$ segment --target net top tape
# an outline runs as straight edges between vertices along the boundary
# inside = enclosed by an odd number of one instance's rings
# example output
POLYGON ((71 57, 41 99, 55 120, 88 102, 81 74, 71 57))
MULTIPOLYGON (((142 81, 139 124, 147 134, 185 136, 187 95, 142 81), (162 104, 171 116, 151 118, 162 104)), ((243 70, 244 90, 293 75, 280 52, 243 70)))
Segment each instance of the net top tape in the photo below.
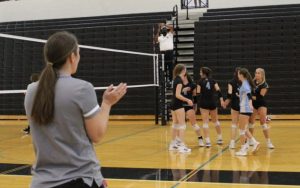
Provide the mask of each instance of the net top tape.
MULTIPOLYGON (((107 51, 111 52, 122 53, 138 55, 149 56, 154 57, 158 55, 159 54, 155 54, 139 52, 123 50, 114 49, 108 48, 98 47, 86 45, 79 45, 80 48, 95 50, 107 51)), ((35 42, 41 43, 45 43, 48 41, 46 40, 40 39, 28 37, 19 36, 8 34, 6 34, 0 33, 0 37, 2 38, 6 38, 19 40, 35 42)))

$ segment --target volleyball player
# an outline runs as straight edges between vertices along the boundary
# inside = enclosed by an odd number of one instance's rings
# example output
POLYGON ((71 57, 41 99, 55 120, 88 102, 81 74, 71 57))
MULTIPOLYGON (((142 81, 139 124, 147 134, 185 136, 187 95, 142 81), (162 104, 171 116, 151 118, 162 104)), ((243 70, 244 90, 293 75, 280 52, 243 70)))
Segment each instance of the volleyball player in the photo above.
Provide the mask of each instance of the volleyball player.
POLYGON ((227 98, 225 101, 225 106, 227 106, 230 102, 231 104, 231 122, 232 120, 231 127, 231 140, 229 146, 230 149, 234 149, 235 147, 235 143, 237 128, 238 119, 239 115, 240 108, 239 99, 239 88, 241 84, 238 78, 238 72, 240 68, 238 66, 235 70, 233 79, 228 83, 227 98))
POLYGON ((209 135, 209 125, 208 127, 209 119, 209 114, 211 117, 212 121, 215 125, 215 127, 217 134, 217 144, 221 145, 222 144, 223 144, 222 134, 221 130, 220 123, 218 120, 218 115, 217 106, 214 94, 217 93, 219 99, 222 106, 224 106, 224 104, 223 97, 221 93, 220 88, 217 82, 211 78, 211 74, 212 72, 210 68, 206 67, 202 67, 200 70, 200 74, 201 78, 197 86, 197 94, 199 97, 199 105, 202 118, 203 122, 203 128, 206 145, 206 147, 211 147, 211 143, 209 135))
POLYGON ((114 89, 112 85, 103 93, 101 109, 98 104, 96 94, 92 85, 88 82, 70 76, 76 72, 80 58, 78 43, 75 36, 67 32, 57 32, 48 39, 44 47, 44 57, 46 64, 41 74, 39 81, 33 83, 28 86, 25 98, 25 108, 27 117, 30 123, 33 143, 36 156, 36 161, 32 168, 32 177, 31 188, 44 188, 48 187, 59 188, 86 188, 90 187, 95 188, 104 188, 104 182, 100 167, 92 142, 98 143, 103 137, 106 131, 111 107, 121 99, 126 92, 126 84, 120 84, 114 89))
POLYGON ((177 64, 174 69, 173 72, 173 92, 171 108, 172 118, 173 123, 172 126, 172 140, 169 146, 169 150, 172 151, 176 150, 180 152, 180 153, 184 153, 191 152, 191 149, 187 147, 184 143, 184 136, 186 127, 185 116, 185 111, 183 105, 183 103, 187 103, 188 105, 192 107, 193 105, 193 101, 187 98, 182 95, 183 84, 183 80, 186 73, 186 69, 185 65, 181 64, 177 64))
MULTIPOLYGON (((270 150, 275 148, 270 139, 269 127, 267 123, 267 104, 265 99, 265 95, 267 94, 269 86, 268 85, 266 81, 265 70, 261 68, 257 68, 255 72, 255 76, 254 80, 255 88, 253 99, 253 104, 254 110, 249 123, 249 129, 252 134, 253 134, 254 130, 254 126, 255 120, 257 115, 259 115, 260 123, 261 126, 265 137, 267 141, 267 146, 270 150)), ((252 145, 251 141, 249 144, 252 145)))
POLYGON ((183 96, 191 100, 193 100, 194 104, 194 106, 190 106, 186 103, 183 104, 187 117, 196 133, 198 138, 198 144, 201 148, 202 147, 204 146, 203 137, 202 137, 199 125, 197 123, 196 118, 195 109, 197 102, 195 101, 196 99, 196 85, 193 81, 191 77, 187 72, 183 80, 183 96))
POLYGON ((240 68, 238 72, 238 77, 242 84, 239 90, 240 112, 239 116, 238 121, 240 132, 240 139, 241 147, 240 151, 236 152, 237 157, 238 156, 245 156, 247 155, 249 146, 246 142, 246 138, 247 138, 253 142, 253 148, 252 152, 255 154, 259 148, 260 144, 261 143, 257 142, 247 128, 249 121, 250 117, 253 113, 252 96, 251 94, 254 87, 255 87, 251 76, 247 69, 243 68, 240 68))

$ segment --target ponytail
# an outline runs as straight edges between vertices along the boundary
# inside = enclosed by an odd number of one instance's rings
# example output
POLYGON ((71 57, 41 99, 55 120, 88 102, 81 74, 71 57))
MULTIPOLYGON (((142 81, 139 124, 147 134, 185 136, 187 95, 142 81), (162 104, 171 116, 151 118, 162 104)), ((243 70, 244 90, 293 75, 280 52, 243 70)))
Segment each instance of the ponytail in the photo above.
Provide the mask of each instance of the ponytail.
POLYGON ((32 119, 39 125, 46 125, 52 122, 54 118, 55 108, 54 101, 55 103, 55 88, 58 77, 58 71, 66 62, 68 57, 73 53, 78 56, 77 52, 78 44, 76 37, 72 34, 67 32, 57 32, 50 37, 44 47, 44 56, 46 64, 40 76, 36 93, 34 100, 32 109, 31 114, 32 119))
POLYGON ((31 114, 35 122, 42 125, 50 123, 53 120, 54 116, 54 109, 55 87, 57 79, 57 74, 53 67, 53 63, 47 63, 41 74, 41 77, 40 77, 38 86, 31 114))

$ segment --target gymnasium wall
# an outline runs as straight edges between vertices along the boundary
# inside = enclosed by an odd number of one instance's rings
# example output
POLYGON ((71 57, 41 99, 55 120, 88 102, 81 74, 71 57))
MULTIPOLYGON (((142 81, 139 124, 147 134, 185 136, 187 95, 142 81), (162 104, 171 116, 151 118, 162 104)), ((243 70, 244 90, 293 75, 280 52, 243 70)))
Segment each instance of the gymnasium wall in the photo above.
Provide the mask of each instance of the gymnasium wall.
POLYGON ((269 114, 299 114, 300 110, 300 102, 299 97, 300 93, 299 76, 300 64, 299 66, 300 56, 299 52, 300 46, 300 37, 299 33, 300 27, 300 4, 297 5, 258 7, 250 9, 240 8, 233 11, 226 9, 218 9, 210 10, 195 23, 194 73, 196 81, 199 77, 199 69, 203 66, 209 66, 213 71, 213 78, 218 81, 222 91, 226 93, 228 80, 232 79, 235 67, 245 67, 254 75, 255 69, 259 67, 266 69, 266 79, 269 86, 269 90, 266 98, 269 114))
MULTIPOLYGON (((0 22, 17 21, 49 19, 83 17, 95 16, 112 15, 136 13, 162 12, 167 11, 171 11, 173 6, 176 4, 180 5, 180 0, 105 0, 58 0, 21 0, 17 1, 11 1, 1 2, 0 7, 0 22)), ((299 0, 229 0, 209 0, 210 8, 228 8, 232 7, 255 6, 267 5, 284 4, 290 4, 299 3, 299 0)))

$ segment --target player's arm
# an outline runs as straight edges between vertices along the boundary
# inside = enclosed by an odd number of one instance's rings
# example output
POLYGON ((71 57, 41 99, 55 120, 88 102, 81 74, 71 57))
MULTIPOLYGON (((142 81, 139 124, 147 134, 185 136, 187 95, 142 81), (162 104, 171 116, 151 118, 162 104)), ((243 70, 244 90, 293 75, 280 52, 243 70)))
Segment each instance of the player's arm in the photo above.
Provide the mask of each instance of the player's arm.
POLYGON ((175 94, 177 99, 178 99, 187 103, 192 106, 193 104, 193 102, 189 99, 183 96, 181 93, 183 85, 180 83, 181 84, 177 84, 176 89, 176 93, 175 94))
POLYGON ((100 111, 98 113, 91 117, 85 119, 85 125, 88 137, 89 137, 92 142, 97 143, 103 138, 105 131, 106 133, 109 117, 111 106, 117 103, 125 94, 127 90, 127 88, 126 84, 120 84, 119 86, 115 88, 113 88, 112 84, 104 93, 100 111))
POLYGON ((261 88, 260 95, 264 97, 265 96, 267 92, 267 88, 263 88, 262 90, 261 88))
POLYGON ((227 105, 231 102, 233 93, 233 88, 231 84, 228 84, 227 93, 227 97, 225 101, 225 106, 229 106, 227 105))
POLYGON ((224 104, 223 95, 222 96, 221 90, 218 84, 219 83, 215 83, 215 85, 214 86, 216 91, 218 95, 218 97, 223 108, 224 104))

